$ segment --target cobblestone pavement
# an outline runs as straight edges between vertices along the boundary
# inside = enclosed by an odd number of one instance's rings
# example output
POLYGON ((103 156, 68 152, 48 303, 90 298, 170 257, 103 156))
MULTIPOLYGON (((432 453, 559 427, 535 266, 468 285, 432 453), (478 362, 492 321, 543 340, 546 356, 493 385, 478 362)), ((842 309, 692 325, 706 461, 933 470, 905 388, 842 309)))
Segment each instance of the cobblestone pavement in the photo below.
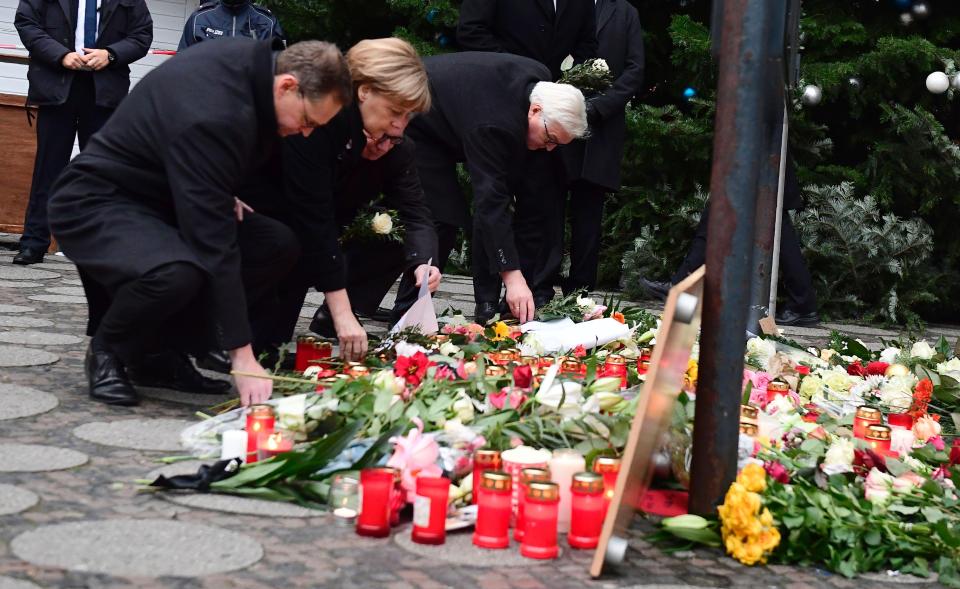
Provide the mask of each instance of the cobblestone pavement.
MULTIPOLYGON (((625 565, 594 582, 586 572, 592 553, 566 550, 560 559, 546 563, 518 560, 515 548, 496 558, 469 545, 469 536, 451 536, 446 547, 426 548, 410 544, 408 528, 399 528, 391 539, 375 540, 357 537, 350 528, 338 527, 328 515, 299 511, 269 515, 230 513, 205 508, 234 509, 216 502, 174 501, 140 490, 136 482, 162 466, 158 461, 176 445, 176 432, 199 409, 212 404, 212 399, 153 390, 138 408, 112 408, 88 401, 82 368, 86 312, 74 267, 62 257, 48 256, 46 264, 24 268, 10 265, 13 252, 0 250, 0 433, 0 589, 39 587, 76 588, 279 588, 283 587, 536 589, 646 587, 893 587, 885 578, 849 580, 814 569, 775 566, 747 568, 711 549, 669 555, 643 541, 640 534, 651 525, 641 519, 625 565)), ((438 300, 472 312, 469 280, 449 279, 438 300)), ((827 336, 827 329, 790 332, 808 342, 827 336)), ((892 333, 863 329, 865 337, 892 337, 892 333)), ((938 328, 939 332, 956 337, 956 328, 938 328)), ((316 294, 311 294, 307 306, 319 304, 316 294)), ((299 327, 306 332, 306 317, 299 327)))

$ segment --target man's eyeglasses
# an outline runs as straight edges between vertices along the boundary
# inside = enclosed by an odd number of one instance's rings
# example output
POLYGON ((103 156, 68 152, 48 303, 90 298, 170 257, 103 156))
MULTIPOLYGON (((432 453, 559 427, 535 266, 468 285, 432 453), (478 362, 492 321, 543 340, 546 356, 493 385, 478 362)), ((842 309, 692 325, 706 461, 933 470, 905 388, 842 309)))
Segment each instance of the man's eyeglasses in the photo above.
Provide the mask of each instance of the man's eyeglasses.
POLYGON ((543 124, 545 132, 546 139, 545 146, 559 146, 560 144, 559 140, 555 137, 551 135, 547 127, 546 121, 541 117, 543 124))
POLYGON ((404 136, 393 136, 385 134, 375 141, 375 143, 378 147, 384 143, 389 141, 390 144, 395 146, 400 144, 404 142, 404 136))
POLYGON ((300 96, 303 110, 302 115, 301 128, 307 128, 314 129, 323 125, 316 122, 309 118, 306 107, 306 98, 302 91, 298 91, 300 96))

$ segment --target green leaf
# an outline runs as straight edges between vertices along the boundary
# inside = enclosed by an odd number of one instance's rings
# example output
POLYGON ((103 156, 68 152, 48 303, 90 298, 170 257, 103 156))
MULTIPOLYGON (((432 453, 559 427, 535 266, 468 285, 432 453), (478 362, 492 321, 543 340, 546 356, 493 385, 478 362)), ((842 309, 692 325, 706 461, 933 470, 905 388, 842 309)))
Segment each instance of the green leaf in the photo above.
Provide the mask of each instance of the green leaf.
POLYGON ((393 393, 388 389, 381 389, 376 394, 373 409, 374 414, 381 415, 387 412, 390 407, 393 396, 393 393))
POLYGON ((800 515, 789 515, 787 516, 783 516, 781 522, 789 529, 795 529, 800 527, 803 523, 804 517, 800 515))
POLYGON ((872 529, 867 531, 863 538, 866 544, 872 546, 876 546, 880 544, 882 540, 882 537, 879 531, 875 529, 872 529))
POLYGON ((896 477, 912 470, 901 461, 894 458, 886 458, 886 465, 889 472, 892 476, 896 477))
POLYGON ((892 512, 899 513, 905 515, 912 515, 917 513, 921 510, 919 506, 909 506, 898 503, 890 504, 887 509, 892 512))
POLYGON ((666 528, 664 529, 673 535, 683 539, 713 547, 721 547, 721 540, 719 535, 715 530, 709 529, 673 528, 666 528))
POLYGON ((212 483, 210 488, 225 489, 237 488, 243 486, 254 486, 257 482, 284 467, 285 463, 279 460, 258 462, 242 468, 239 473, 230 478, 212 483))
POLYGON ((743 397, 742 395, 741 404, 744 405, 749 404, 749 400, 751 395, 752 389, 752 381, 748 380, 744 388, 743 397))
POLYGON ((921 508, 920 512, 926 519, 929 523, 935 524, 943 519, 947 516, 939 508, 932 506, 927 506, 922 508, 921 508))

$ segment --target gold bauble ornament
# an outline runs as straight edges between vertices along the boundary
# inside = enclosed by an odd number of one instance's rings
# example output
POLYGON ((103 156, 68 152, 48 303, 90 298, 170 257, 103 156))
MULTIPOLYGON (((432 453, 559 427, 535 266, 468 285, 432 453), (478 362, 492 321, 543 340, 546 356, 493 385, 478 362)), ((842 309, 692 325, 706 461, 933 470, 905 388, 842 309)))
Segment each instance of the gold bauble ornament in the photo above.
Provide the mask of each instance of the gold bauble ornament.
POLYGON ((902 364, 891 364, 885 371, 885 377, 901 376, 905 376, 911 373, 910 369, 906 366, 902 364))

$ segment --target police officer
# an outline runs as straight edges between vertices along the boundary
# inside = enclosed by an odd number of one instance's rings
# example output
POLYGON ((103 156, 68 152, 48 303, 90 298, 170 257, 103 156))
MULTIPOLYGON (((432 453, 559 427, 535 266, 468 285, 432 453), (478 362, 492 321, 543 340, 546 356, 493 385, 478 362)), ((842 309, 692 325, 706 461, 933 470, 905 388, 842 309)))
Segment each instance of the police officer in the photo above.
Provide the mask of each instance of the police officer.
POLYGON ((248 0, 214 0, 200 5, 198 9, 188 18, 178 48, 178 52, 201 41, 239 36, 263 40, 280 39, 285 45, 286 39, 278 20, 267 8, 253 4, 248 0))

